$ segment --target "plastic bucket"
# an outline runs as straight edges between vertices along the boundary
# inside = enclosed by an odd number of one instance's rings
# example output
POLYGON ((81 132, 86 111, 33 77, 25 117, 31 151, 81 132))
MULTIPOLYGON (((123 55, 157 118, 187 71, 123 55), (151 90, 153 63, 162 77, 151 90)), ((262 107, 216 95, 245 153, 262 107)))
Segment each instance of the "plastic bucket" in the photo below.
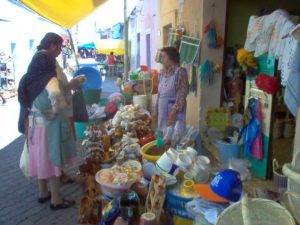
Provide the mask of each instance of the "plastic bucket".
POLYGON ((133 104, 137 104, 141 106, 143 109, 147 109, 148 105, 148 99, 147 95, 137 95, 133 96, 133 104))
POLYGON ((105 106, 108 102, 108 98, 100 98, 99 104, 102 106, 105 106))
POLYGON ((76 135, 78 139, 84 139, 85 137, 84 131, 85 131, 88 125, 88 123, 86 122, 75 122, 75 125, 76 135))
POLYGON ((74 77, 76 77, 80 75, 85 75, 86 79, 86 81, 81 85, 82 89, 100 89, 102 86, 102 76, 100 72, 96 69, 95 68, 86 66, 81 68, 74 73, 74 77))
POLYGON ((223 164, 228 164, 230 159, 233 158, 238 158, 240 157, 241 147, 243 145, 239 144, 233 144, 222 141, 218 141, 218 146, 220 162, 223 164))
POLYGON ((87 105, 98 104, 100 100, 101 90, 102 89, 86 89, 82 90, 86 106, 87 105))

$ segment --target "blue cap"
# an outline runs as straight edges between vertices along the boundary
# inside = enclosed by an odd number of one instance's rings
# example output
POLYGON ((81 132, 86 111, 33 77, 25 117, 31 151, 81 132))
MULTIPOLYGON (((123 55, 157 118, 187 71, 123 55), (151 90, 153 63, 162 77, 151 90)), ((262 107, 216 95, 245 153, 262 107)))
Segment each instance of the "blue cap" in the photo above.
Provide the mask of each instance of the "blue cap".
POLYGON ((197 194, 198 194, 203 198, 209 201, 218 202, 228 202, 230 201, 235 202, 239 200, 241 196, 242 192, 242 183, 240 178, 240 174, 237 171, 229 169, 225 169, 217 174, 210 184, 198 184, 194 185, 194 188, 197 194))

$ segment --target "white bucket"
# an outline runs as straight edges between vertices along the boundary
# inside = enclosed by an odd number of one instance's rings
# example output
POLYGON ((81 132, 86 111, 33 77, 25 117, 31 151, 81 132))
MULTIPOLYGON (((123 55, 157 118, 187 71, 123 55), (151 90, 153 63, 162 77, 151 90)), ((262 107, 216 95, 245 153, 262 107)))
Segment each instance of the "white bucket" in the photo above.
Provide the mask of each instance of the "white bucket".
POLYGON ((134 96, 133 97, 133 104, 136 105, 136 104, 142 107, 142 108, 147 110, 148 106, 148 99, 147 95, 136 95, 134 96))

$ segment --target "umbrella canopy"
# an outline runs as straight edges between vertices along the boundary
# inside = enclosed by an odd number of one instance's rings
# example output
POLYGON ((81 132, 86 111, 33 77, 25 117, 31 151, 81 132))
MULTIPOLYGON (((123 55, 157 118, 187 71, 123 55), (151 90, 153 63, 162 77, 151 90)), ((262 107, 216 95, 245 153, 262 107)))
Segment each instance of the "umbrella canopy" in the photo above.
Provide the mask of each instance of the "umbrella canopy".
POLYGON ((105 2, 108 0, 70 0, 66 1, 58 0, 20 0, 22 3, 40 15, 49 20, 61 26, 66 28, 70 28, 76 24, 87 16, 105 2))
POLYGON ((95 43, 91 42, 93 43, 87 43, 77 46, 80 48, 86 48, 95 49, 96 48, 95 43))
POLYGON ((96 43, 96 49, 98 53, 107 54, 107 55, 111 53, 109 52, 114 52, 115 55, 124 55, 124 40, 116 39, 99 39, 101 40, 96 40, 95 45, 96 43))

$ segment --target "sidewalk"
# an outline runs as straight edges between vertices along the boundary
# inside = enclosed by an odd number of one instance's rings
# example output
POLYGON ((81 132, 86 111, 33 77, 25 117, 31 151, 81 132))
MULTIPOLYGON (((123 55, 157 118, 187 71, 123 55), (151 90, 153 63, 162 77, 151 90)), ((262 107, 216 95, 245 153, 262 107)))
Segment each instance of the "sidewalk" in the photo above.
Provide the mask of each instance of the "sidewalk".
MULTIPOLYGON (((83 190, 81 185, 77 183, 63 185, 61 189, 62 196, 75 200, 76 202, 75 206, 67 209, 55 211, 50 210, 49 203, 40 204, 37 202, 38 194, 38 190, 37 179, 35 178, 28 180, 24 177, 19 168, 19 161, 21 153, 23 149, 24 140, 24 136, 20 136, 17 130, 17 124, 19 109, 17 98, 8 99, 8 104, 0 107, 0 121, 1 125, 0 134, 0 212, 0 225, 76 225, 77 223, 80 199, 83 197, 83 190)), ((102 92, 102 96, 106 97, 113 92, 119 92, 119 88, 114 85, 116 78, 107 78, 103 83, 102 92)), ((82 163, 77 163, 79 164, 72 167, 67 167, 65 170, 68 175, 74 176, 78 170, 78 166, 82 163)), ((78 155, 82 155, 79 151, 78 155)))
MULTIPOLYGON (((61 194, 68 198, 74 199, 77 203, 74 207, 67 209, 55 211, 51 211, 49 207, 49 203, 40 204, 37 202, 38 192, 37 179, 35 178, 28 180, 24 177, 19 168, 19 161, 23 146, 24 138, 22 135, 6 147, 0 151, 0 169, 1 173, 0 180, 1 185, 0 188, 0 224, 7 225, 63 225, 73 225, 77 224, 78 210, 80 200, 83 194, 81 185, 76 183, 63 185, 61 189, 61 194)), ((66 170, 67 174, 75 175, 78 167, 74 166, 66 170)))

